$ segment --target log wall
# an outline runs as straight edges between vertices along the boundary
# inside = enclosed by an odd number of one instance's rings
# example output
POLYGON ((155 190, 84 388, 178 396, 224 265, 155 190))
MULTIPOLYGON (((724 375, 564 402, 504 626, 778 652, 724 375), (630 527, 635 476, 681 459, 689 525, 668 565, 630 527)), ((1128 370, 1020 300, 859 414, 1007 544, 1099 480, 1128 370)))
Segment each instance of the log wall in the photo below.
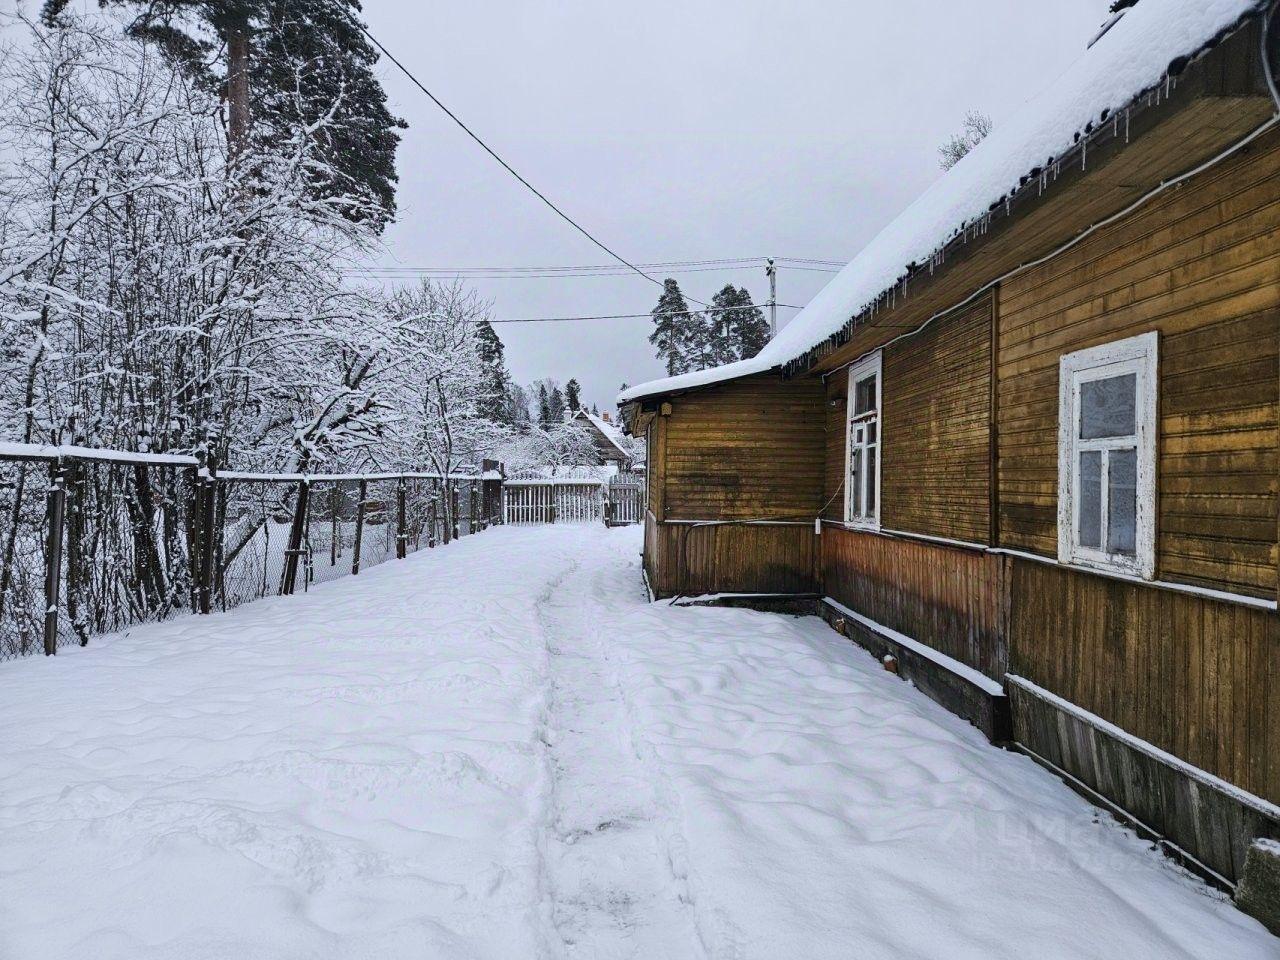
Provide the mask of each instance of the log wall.
POLYGON ((985 543, 989 540, 991 471, 990 416, 992 301, 988 299, 974 307, 938 321, 917 335, 885 349, 883 356, 883 447, 881 524, 887 528, 964 541, 985 543))
POLYGON ((1270 134, 1260 145, 1195 179, 1194 186, 1172 191, 1047 264, 1008 281, 1001 287, 998 343, 1000 543, 1056 556, 1058 365, 1062 354, 1154 330, 1160 333, 1157 578, 1274 598, 1277 587, 1277 481, 1280 459, 1277 443, 1280 355, 1280 139, 1270 134))
POLYGON ((674 397, 670 416, 658 417, 665 435, 658 460, 665 488, 664 512, 657 515, 664 520, 813 519, 821 505, 823 485, 824 395, 819 380, 785 381, 776 376, 749 377, 716 388, 674 397))

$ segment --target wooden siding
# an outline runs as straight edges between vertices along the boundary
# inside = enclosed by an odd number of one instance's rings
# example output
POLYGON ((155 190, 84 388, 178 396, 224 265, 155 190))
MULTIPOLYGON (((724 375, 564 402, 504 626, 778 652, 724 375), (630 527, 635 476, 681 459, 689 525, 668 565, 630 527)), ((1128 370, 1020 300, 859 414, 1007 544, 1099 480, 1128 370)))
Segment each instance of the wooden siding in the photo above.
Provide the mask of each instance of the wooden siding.
POLYGON ((1198 595, 1169 591, 1021 558, 1008 557, 1009 599, 1008 629, 1012 673, 1020 675, 1158 747, 1272 802, 1280 802, 1280 621, 1275 613, 1198 595))
POLYGON ((1160 333, 1157 578, 1261 596, 1275 596, 1277 585, 1277 402, 1280 391, 1280 137, 1271 134, 1254 149, 1166 195, 1042 267, 1008 281, 1001 289, 998 343, 1000 544, 1056 556, 1058 362, 1062 354, 1154 330, 1160 333))
POLYGON ((883 448, 881 525, 886 528, 986 544, 990 534, 991 302, 989 298, 973 308, 937 322, 918 335, 885 349, 883 356, 883 448))
POLYGON ((654 522, 651 530, 655 547, 650 568, 651 586, 659 596, 694 595, 713 593, 816 593, 816 537, 812 524, 790 525, 735 525, 695 526, 691 524, 661 524, 654 522))
POLYGON ((824 403, 822 384, 817 380, 784 381, 778 376, 760 376, 673 398, 671 416, 658 418, 665 422, 665 439, 659 465, 665 490, 665 513, 658 513, 660 519, 714 520, 777 519, 812 519, 821 507, 823 483, 824 403))
POLYGON ((827 406, 825 412, 825 434, 824 503, 823 518, 843 523, 845 507, 843 489, 847 451, 847 376, 834 375, 826 383, 827 406))
POLYGON ((865 616, 940 651, 994 679, 1003 679, 1007 665, 1007 651, 1001 621, 1001 564, 998 556, 985 552, 828 527, 821 537, 824 594, 865 616))

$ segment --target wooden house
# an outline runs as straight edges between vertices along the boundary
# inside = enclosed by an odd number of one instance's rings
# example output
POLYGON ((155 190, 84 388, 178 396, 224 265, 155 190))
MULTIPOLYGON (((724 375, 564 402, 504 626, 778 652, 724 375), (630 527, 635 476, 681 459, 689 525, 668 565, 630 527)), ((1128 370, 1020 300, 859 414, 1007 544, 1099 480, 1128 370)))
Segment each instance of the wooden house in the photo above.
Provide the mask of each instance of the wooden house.
POLYGON ((636 387, 620 396, 629 429, 646 438, 650 478, 643 567, 653 595, 731 594, 791 598, 878 654, 889 654, 921 690, 1040 762, 1247 903, 1274 897, 1271 923, 1280 925, 1280 889, 1258 894, 1263 837, 1280 838, 1280 552, 1280 140, 1276 3, 1142 0, 1095 42, 1070 72, 1000 128, 889 227, 753 360, 636 387))
POLYGON ((625 472, 632 469, 634 460, 633 453, 628 447, 623 432, 604 415, 594 414, 584 409, 580 409, 573 413, 571 419, 587 430, 597 450, 601 464, 615 468, 617 472, 625 472))

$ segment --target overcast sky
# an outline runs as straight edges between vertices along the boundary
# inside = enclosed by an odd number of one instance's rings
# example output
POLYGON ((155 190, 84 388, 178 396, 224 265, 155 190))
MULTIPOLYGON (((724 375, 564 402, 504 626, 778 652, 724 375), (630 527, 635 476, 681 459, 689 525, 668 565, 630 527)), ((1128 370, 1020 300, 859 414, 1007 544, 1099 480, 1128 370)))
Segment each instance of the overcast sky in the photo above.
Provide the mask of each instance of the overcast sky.
MULTIPOLYGON (((974 108, 1000 119, 1056 78, 1082 51, 1105 17, 1108 0, 828 0, 779 4, 774 0, 655 0, 629 5, 583 0, 447 3, 417 0, 365 0, 369 27, 421 80, 527 178, 616 251, 638 262, 769 256, 847 260, 939 175, 937 148, 974 108)), ((410 124, 400 151, 399 222, 386 234, 387 264, 440 266, 597 264, 608 258, 537 202, 384 61, 384 80, 395 108, 410 124)), ((611 408, 617 387, 663 374, 649 344, 647 319, 499 326, 515 379, 578 377, 587 400, 611 408)), ((499 317, 640 313, 653 309, 659 288, 634 276, 614 279, 492 280, 477 284, 499 317)), ((705 301, 727 281, 746 286, 759 303, 768 297, 763 270, 677 274, 685 292, 705 301)), ((829 277, 782 270, 779 302, 803 305, 829 277)))

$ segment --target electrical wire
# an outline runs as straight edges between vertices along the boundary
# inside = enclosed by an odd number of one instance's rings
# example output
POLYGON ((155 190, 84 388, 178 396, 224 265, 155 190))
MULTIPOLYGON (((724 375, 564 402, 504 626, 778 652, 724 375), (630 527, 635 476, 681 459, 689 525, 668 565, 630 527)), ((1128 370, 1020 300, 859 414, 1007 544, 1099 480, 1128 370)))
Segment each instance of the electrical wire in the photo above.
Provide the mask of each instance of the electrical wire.
MULTIPOLYGON (((665 284, 623 257, 601 241, 561 209, 520 174, 471 129, 437 97, 399 60, 379 41, 359 19, 354 19, 356 26, 401 72, 475 142, 516 179, 556 214, 597 247, 641 277, 661 287, 665 284)), ((686 298, 706 308, 709 304, 691 297, 686 298)))
MULTIPOLYGON (((492 324, 519 323, 550 323, 634 319, 652 319, 653 313, 638 313, 636 314, 626 314, 528 318, 505 318, 493 319, 486 321, 492 324)), ((693 310, 663 314, 670 316, 688 316, 703 313, 714 313, 727 312, 744 308, 735 306, 719 308, 709 307, 703 310, 693 310)), ((776 304, 781 309, 801 310, 800 306, 784 304, 776 304)), ((754 305, 757 310, 769 304, 754 305)))
MULTIPOLYGON (((376 265, 354 266, 342 269, 344 274, 375 279, 397 279, 403 277, 420 277, 470 279, 562 279, 629 276, 631 271, 616 264, 574 266, 446 267, 397 265, 385 266, 376 265)), ((649 269, 658 269, 671 274, 720 272, 766 266, 767 258, 742 258, 711 261, 678 261, 637 265, 649 269)), ((775 262, 793 271, 835 274, 843 265, 820 266, 783 258, 774 258, 775 262)))

